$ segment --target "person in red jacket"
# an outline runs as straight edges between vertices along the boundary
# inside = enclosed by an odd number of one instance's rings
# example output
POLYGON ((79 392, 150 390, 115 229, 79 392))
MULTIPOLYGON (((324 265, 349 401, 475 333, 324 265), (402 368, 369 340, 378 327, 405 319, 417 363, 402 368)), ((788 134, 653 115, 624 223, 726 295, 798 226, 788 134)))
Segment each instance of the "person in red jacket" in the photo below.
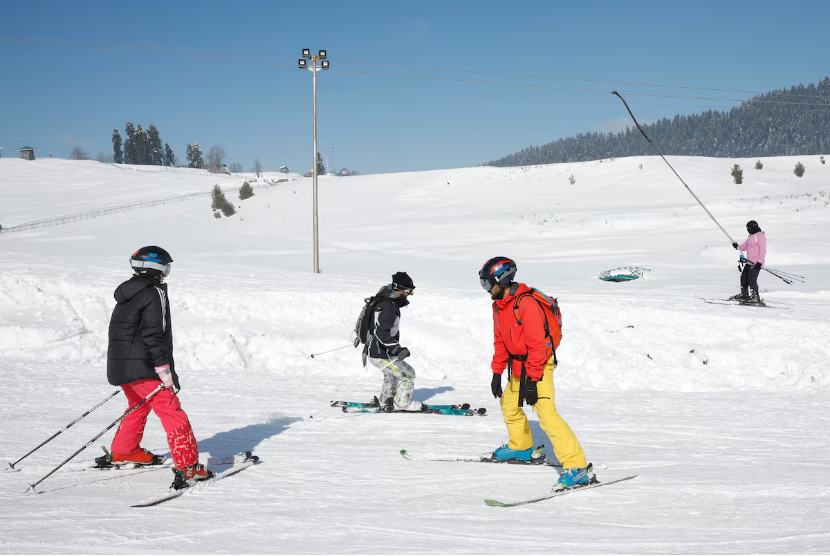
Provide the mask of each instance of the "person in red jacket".
POLYGON ((531 460, 534 445, 528 420, 522 408, 523 402, 527 402, 537 413, 541 427, 550 439, 555 454, 563 467, 563 472, 554 488, 557 490, 576 487, 596 480, 591 464, 587 464, 584 452, 572 430, 556 410, 554 398, 553 372, 555 367, 552 338, 546 332, 544 310, 532 295, 521 295, 532 290, 527 285, 512 281, 517 271, 516 262, 506 257, 494 257, 486 262, 479 273, 480 285, 489 293, 493 302, 494 334, 494 354, 491 365, 492 373, 491 389, 494 397, 501 398, 500 405, 509 436, 509 443, 495 450, 494 457, 500 460, 531 460), (509 377, 506 388, 502 390, 502 375, 506 367, 509 377), (513 309, 518 302, 518 320, 513 309))

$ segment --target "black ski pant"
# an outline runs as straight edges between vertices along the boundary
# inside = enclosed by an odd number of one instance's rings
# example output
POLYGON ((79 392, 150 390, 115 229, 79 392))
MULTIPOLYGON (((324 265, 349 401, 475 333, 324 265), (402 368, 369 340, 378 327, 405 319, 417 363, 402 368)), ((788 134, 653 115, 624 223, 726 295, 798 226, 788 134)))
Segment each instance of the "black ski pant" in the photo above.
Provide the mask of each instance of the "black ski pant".
POLYGON ((761 266, 756 268, 754 264, 748 264, 744 266, 741 275, 741 287, 744 292, 748 287, 757 292, 758 290, 757 278, 761 270, 761 266))

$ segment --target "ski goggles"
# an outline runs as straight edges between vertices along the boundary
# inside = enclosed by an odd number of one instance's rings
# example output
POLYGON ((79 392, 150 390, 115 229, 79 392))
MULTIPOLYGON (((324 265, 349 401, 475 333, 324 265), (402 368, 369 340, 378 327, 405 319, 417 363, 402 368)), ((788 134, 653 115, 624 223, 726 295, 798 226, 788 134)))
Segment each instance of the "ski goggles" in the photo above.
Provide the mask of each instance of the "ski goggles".
POLYGON ((495 277, 489 276, 484 275, 483 271, 479 272, 480 283, 483 289, 489 293, 492 288, 496 285, 497 281, 495 277))
POLYGON ((398 287, 396 286, 395 290, 400 291, 405 293, 408 295, 414 295, 415 291, 415 288, 406 288, 398 287))
POLYGON ((150 261, 142 260, 137 260, 131 259, 131 264, 132 268, 140 269, 141 268, 149 268, 161 271, 162 275, 165 277, 169 276, 172 269, 171 263, 165 264, 158 263, 150 261))

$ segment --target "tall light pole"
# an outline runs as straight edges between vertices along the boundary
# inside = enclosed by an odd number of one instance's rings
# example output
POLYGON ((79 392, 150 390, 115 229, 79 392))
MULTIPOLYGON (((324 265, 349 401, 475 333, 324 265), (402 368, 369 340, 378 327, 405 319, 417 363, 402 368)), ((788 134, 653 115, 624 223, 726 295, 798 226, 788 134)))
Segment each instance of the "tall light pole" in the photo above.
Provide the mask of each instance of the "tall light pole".
POLYGON ((313 75, 313 149, 312 166, 313 188, 313 229, 314 273, 320 273, 319 256, 318 211, 317 161, 317 117, 316 84, 317 71, 330 69, 326 50, 320 50, 318 55, 311 55, 310 49, 302 49, 303 58, 299 59, 298 64, 300 69, 309 69, 313 75), (320 63, 319 67, 317 64, 318 60, 320 63))
POLYGON ((336 166, 336 162, 335 151, 336 147, 335 146, 331 146, 332 151, 332 161, 331 172, 336 174, 337 175, 335 170, 336 166))

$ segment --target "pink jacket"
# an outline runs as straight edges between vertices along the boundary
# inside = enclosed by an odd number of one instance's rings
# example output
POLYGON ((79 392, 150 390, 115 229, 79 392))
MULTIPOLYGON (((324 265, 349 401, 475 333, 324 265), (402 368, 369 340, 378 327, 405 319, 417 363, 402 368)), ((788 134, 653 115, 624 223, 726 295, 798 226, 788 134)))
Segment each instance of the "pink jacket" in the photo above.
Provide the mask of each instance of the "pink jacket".
POLYGON ((746 251, 746 257, 751 263, 759 262, 763 265, 765 261, 766 249, 766 240, 765 233, 762 231, 749 236, 746 241, 737 247, 742 251, 746 251))

